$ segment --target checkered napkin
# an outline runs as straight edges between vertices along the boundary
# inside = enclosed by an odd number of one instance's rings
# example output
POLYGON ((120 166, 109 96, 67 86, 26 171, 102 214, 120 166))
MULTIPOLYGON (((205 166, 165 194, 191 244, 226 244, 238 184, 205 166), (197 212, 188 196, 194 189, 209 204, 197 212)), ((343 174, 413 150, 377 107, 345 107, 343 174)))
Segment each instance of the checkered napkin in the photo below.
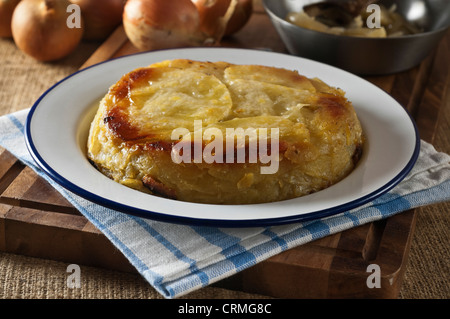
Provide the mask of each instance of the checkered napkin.
POLYGON ((160 293, 166 298, 176 298, 200 288, 221 280, 281 252, 304 243, 366 223, 381 219, 412 208, 449 200, 450 196, 450 156, 444 153, 436 152, 432 145, 422 141, 420 154, 415 166, 406 178, 392 190, 372 202, 355 209, 326 218, 299 223, 269 227, 241 228, 219 228, 203 226, 187 226, 144 219, 111 210, 85 200, 69 192, 55 183, 37 167, 27 150, 24 140, 24 124, 29 110, 25 110, 0 117, 0 144, 50 183, 78 209, 84 216, 104 233, 109 239, 129 260, 146 280, 160 293))

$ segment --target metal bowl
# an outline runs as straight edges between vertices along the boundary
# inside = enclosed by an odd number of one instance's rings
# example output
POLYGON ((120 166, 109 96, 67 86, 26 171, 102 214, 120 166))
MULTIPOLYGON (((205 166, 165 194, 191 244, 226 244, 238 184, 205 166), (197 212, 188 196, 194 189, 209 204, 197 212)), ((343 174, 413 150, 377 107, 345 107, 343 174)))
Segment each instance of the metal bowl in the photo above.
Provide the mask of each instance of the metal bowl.
POLYGON ((263 0, 264 7, 290 54, 312 59, 332 65, 360 75, 375 75, 395 73, 409 69, 419 64, 435 48, 450 26, 450 0, 384 0, 377 2, 388 7, 394 3, 397 7, 396 11, 408 20, 419 26, 424 32, 416 34, 384 38, 370 38, 335 35, 306 29, 295 25, 285 20, 286 16, 289 12, 300 12, 304 5, 317 2, 319 0, 263 0))

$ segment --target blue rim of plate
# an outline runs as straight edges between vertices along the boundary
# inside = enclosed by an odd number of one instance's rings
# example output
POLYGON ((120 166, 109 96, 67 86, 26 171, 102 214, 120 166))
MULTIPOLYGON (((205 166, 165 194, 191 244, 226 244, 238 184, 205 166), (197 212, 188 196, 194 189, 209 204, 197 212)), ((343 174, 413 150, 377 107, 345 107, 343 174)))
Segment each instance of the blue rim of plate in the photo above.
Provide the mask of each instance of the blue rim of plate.
MULTIPOLYGON (((34 113, 43 98, 62 83, 77 75, 82 72, 106 63, 111 63, 116 60, 142 54, 147 54, 150 52, 141 52, 119 57, 98 63, 77 71, 64 78, 56 83, 43 93, 32 106, 27 116, 25 126, 25 139, 26 145, 30 154, 40 169, 52 180, 64 188, 77 195, 91 202, 116 211, 130 215, 147 219, 171 223, 200 226, 219 227, 241 228, 246 227, 267 227, 309 221, 324 218, 348 211, 361 206, 383 195, 392 189, 401 182, 412 169, 416 162, 420 152, 420 138, 416 123, 409 112, 402 107, 412 124, 415 135, 415 147, 410 159, 403 169, 394 177, 384 185, 371 193, 344 204, 335 206, 325 209, 303 214, 273 218, 237 220, 197 218, 173 215, 151 211, 115 202, 88 191, 78 186, 65 178, 53 169, 42 157, 37 150, 34 144, 30 128, 34 113)), ((244 50, 249 51, 249 49, 237 49, 233 48, 233 50, 244 50)), ((344 70, 338 69, 344 72, 348 72, 344 70)), ((361 78, 359 79, 368 82, 361 78)))

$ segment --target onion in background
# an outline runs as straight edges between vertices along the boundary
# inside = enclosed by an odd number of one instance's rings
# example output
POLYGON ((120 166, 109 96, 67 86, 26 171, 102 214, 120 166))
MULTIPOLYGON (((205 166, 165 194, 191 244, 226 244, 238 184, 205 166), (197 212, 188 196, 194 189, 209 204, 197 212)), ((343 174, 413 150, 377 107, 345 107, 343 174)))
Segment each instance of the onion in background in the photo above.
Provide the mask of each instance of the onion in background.
POLYGON ((83 28, 69 28, 67 25, 67 19, 69 15, 66 11, 70 2, 67 0, 22 0, 17 6, 14 11, 11 25, 13 38, 17 46, 25 53, 40 61, 51 61, 59 59, 71 53, 77 46, 82 38, 83 28))
POLYGON ((237 32, 246 24, 250 17, 253 9, 252 0, 135 0, 128 0, 124 8, 123 23, 125 31, 130 41, 139 49, 143 51, 148 50, 189 46, 197 46, 207 44, 216 44, 220 42, 223 36, 237 32))
POLYGON ((21 0, 0 0, 0 37, 12 37, 11 24, 12 15, 15 8, 20 1, 21 0))
POLYGON ((121 24, 124 7, 126 0, 70 0, 70 2, 79 6, 83 17, 84 25, 84 33, 83 38, 87 40, 103 40, 108 36, 121 24))
POLYGON ((248 21, 252 13, 253 8, 253 4, 252 0, 237 0, 235 4, 230 0, 191 0, 196 6, 199 12, 200 20, 200 30, 210 36, 222 33, 224 36, 231 35, 239 31, 248 21), (230 13, 230 17, 226 17, 227 11, 229 8, 233 11, 230 13), (234 8, 230 8, 230 6, 234 6, 234 8), (220 28, 224 28, 224 30, 220 30, 220 28))
POLYGON ((125 31, 130 41, 140 50, 148 50, 164 48, 169 48, 199 44, 204 40, 204 36, 198 32, 199 20, 199 16, 195 5, 189 0, 128 0, 124 8, 123 23, 125 31))

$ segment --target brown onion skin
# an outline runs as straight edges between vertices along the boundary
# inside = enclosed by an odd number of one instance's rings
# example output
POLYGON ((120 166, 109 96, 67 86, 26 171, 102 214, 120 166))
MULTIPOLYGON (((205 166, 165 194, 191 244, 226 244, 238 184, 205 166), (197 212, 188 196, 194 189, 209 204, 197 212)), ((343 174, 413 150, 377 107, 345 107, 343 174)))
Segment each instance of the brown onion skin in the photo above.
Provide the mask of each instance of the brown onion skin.
POLYGON ((239 2, 234 13, 230 19, 226 28, 225 35, 231 35, 237 32, 243 28, 247 23, 252 15, 253 9, 253 0, 239 0, 239 2))
POLYGON ((79 5, 81 10, 84 22, 84 32, 83 39, 96 41, 105 39, 108 36, 121 24, 123 12, 126 0, 70 0, 71 3, 79 5))
POLYGON ((60 59, 71 53, 78 45, 82 38, 83 32, 83 28, 68 28, 66 23, 69 13, 66 12, 67 6, 71 3, 67 0, 22 0, 17 6, 13 14, 11 27, 14 40, 16 44, 23 52, 39 61, 52 61, 60 59))
POLYGON ((15 8, 20 1, 21 0, 0 0, 0 37, 12 37, 11 24, 12 15, 15 8))
POLYGON ((198 32, 199 21, 198 12, 194 4, 189 0, 128 0, 124 8, 123 23, 125 31, 131 43, 137 48, 142 51, 178 47, 190 46, 202 43, 206 38, 198 32))
MULTIPOLYGON (((219 28, 218 21, 218 17, 224 16, 232 0, 191 0, 197 6, 200 17, 200 29, 210 36, 214 36, 217 32, 217 28, 219 28)), ((253 7, 253 0, 238 0, 235 10, 227 24, 223 35, 226 36, 234 34, 244 27, 252 15, 253 7)))

